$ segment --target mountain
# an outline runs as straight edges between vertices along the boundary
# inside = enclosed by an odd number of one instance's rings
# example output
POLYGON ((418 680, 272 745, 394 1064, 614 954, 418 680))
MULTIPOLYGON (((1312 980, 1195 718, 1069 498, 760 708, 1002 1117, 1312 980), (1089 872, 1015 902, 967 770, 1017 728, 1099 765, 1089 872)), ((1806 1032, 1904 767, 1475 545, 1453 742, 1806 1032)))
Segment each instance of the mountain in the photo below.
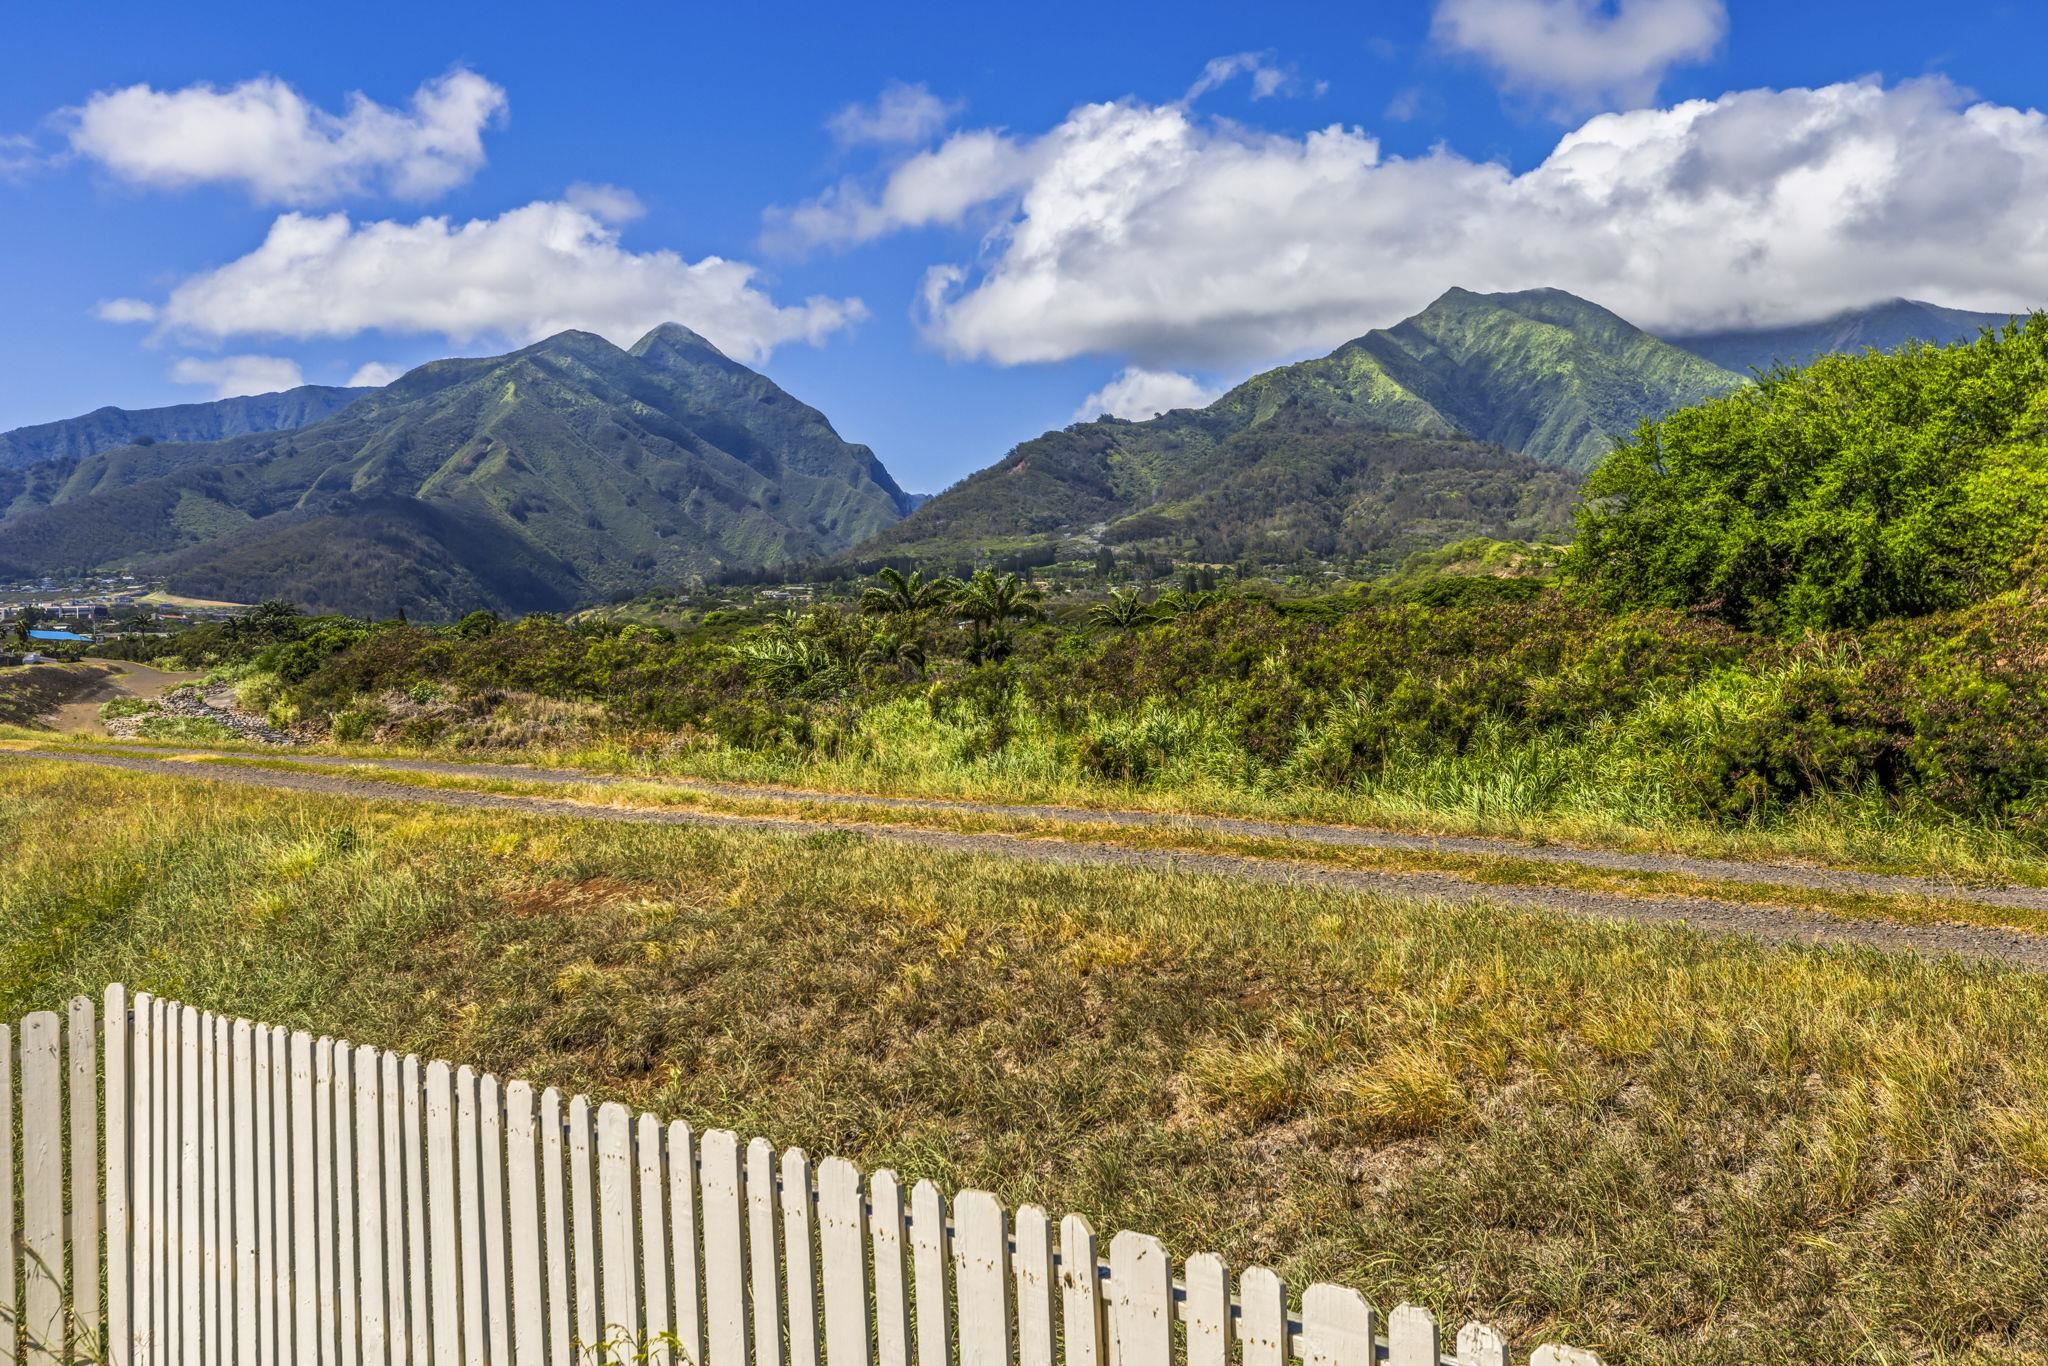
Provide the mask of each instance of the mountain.
POLYGON ((868 448, 842 441, 825 417, 680 325, 668 324, 625 351, 590 333, 566 332, 506 356, 430 362, 311 426, 202 443, 155 442, 0 473, 0 578, 113 566, 162 575, 174 592, 244 601, 280 596, 317 609, 445 617, 482 606, 510 612, 567 608, 698 573, 831 555, 900 519, 910 502, 868 448))
POLYGON ((1064 537, 1144 542, 1211 560, 1313 554, 1375 559, 1469 535, 1543 535, 1563 532, 1575 478, 1641 421, 1737 387, 1742 379, 1644 333, 1606 310, 1556 289, 1485 296, 1454 288, 1412 319, 1345 344, 1329 355, 1257 375, 1202 410, 1177 410, 1140 423, 1105 417, 1029 440, 841 560, 862 565, 893 559, 964 559, 983 549, 1012 550, 1064 537))
POLYGON ((1830 353, 1859 354, 1866 350, 1893 351, 1915 341, 1939 346, 1975 338, 1982 329, 2003 327, 2012 320, 2011 315, 1958 310, 1898 297, 1885 302, 1840 313, 1814 322, 1772 329, 1733 330, 1668 337, 1671 344, 1738 374, 1764 373, 1779 365, 1799 367, 1830 353))
POLYGON ((104 407, 79 417, 0 432, 0 469, 17 468, 52 459, 82 459, 109 449, 137 442, 212 442, 246 434, 290 430, 324 420, 372 389, 307 385, 281 392, 141 410, 104 407))

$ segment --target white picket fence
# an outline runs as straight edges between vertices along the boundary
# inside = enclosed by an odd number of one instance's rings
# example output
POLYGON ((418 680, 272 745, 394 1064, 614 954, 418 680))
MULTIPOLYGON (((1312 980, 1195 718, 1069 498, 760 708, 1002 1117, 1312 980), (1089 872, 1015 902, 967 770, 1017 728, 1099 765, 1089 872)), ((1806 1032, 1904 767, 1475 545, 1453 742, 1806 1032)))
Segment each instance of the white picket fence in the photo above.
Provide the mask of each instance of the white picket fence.
MULTIPOLYGON (((1156 1238, 1119 1232, 1103 1261, 1090 1223, 962 1190, 948 1202, 937 1187, 739 1138, 435 1062, 219 1015, 109 986, 99 1018, 87 997, 0 1030, 0 1114, 20 1122, 0 1127, 0 1366, 103 1360, 126 1366, 407 1363, 423 1366, 544 1366, 632 1360, 694 1366, 1294 1366, 1507 1366, 1509 1345, 1492 1327, 1467 1323, 1448 1346, 1427 1310, 1403 1305, 1385 1319, 1350 1288, 1309 1285, 1295 1314, 1279 1276, 1255 1267, 1233 1277, 1215 1255, 1190 1256, 1179 1271, 1156 1238)), ((1592 1354, 1544 1345, 1531 1366, 1598 1366, 1592 1354)))

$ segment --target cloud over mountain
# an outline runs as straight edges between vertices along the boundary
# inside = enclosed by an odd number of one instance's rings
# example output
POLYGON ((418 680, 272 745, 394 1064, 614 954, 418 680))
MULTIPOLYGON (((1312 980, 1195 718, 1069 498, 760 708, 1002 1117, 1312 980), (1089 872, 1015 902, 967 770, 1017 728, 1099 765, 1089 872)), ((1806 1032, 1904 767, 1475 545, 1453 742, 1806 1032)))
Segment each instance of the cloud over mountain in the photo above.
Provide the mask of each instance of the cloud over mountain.
POLYGON ((542 200, 485 220, 355 221, 345 214, 279 216, 253 252, 177 285, 159 306, 121 299, 101 305, 101 316, 122 322, 154 318, 161 332, 213 341, 242 336, 293 338, 350 337, 368 331, 442 335, 460 343, 488 337, 523 343, 570 329, 588 330, 625 345, 665 320, 682 320, 732 356, 756 361, 784 343, 819 340, 866 315, 860 300, 818 296, 790 306, 778 303, 756 283, 753 265, 710 255, 692 263, 672 250, 635 252, 622 245, 617 227, 587 206, 542 200))
POLYGON ((1419 156, 1392 156, 1364 129, 1335 124, 1299 137, 1201 117, 1184 105, 1124 101, 1082 105, 1044 134, 965 129, 899 165, 873 189, 843 184, 777 221, 816 240, 853 241, 931 224, 970 224, 984 236, 972 261, 940 262, 926 273, 920 311, 927 335, 951 354, 1013 364, 1106 353, 1148 370, 1229 369, 1325 348, 1414 311, 1452 285, 1493 291, 1542 282, 1596 297, 1642 325, 1668 332, 1797 321, 1903 294, 1974 308, 2003 309, 2048 299, 2048 222, 2032 209, 2048 186, 2048 120, 2039 112, 1976 101, 1938 78, 1887 86, 1874 79, 1807 89, 1761 89, 1590 119, 1564 135, 1542 162, 1522 172, 1439 147, 1419 156))

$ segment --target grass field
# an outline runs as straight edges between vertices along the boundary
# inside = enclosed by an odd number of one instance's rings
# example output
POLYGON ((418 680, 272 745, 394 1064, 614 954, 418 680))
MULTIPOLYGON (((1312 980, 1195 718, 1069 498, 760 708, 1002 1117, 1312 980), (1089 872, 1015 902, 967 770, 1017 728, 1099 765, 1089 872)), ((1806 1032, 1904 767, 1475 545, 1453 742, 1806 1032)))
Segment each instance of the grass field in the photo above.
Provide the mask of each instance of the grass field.
POLYGON ((1046 866, 912 850, 842 835, 781 836, 608 825, 264 792, 10 760, 0 770, 0 1010, 9 1016, 115 980, 222 1009, 465 1061, 715 1124, 1159 1233, 1179 1255, 1206 1248, 1510 1327, 1645 1362, 2022 1360, 2048 1353, 2048 980, 2005 970, 1842 952, 1776 950, 1677 932, 1124 870, 1046 866))

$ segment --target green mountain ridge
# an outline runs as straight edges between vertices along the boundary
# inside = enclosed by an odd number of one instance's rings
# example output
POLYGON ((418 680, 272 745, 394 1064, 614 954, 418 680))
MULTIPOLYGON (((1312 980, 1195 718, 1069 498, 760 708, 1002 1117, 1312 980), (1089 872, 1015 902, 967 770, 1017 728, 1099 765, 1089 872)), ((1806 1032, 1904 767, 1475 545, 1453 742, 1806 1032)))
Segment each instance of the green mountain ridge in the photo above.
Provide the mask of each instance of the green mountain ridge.
POLYGON ((1779 366, 1802 367, 1827 354, 1860 354, 1869 350, 1891 353, 1912 342, 1941 346, 1974 339, 1986 328, 2001 328, 2024 314, 1988 313, 1954 309, 1915 300, 1897 298, 1869 306, 1847 310, 1812 322, 1773 328, 1735 329, 1667 337, 1672 344, 1738 374, 1766 373, 1779 366))
POLYGON ((625 351, 590 333, 567 332, 505 356, 430 362, 312 426, 206 443, 154 443, 0 473, 0 574, 22 575, 122 565, 163 573, 174 591, 247 600, 276 596, 324 609, 446 617, 481 605, 508 612, 560 608, 728 567, 768 565, 838 552, 896 521, 910 503, 868 448, 842 441, 823 416, 680 325, 665 325, 625 351))
POLYGON ((971 558, 974 552, 1066 537, 1145 542, 1211 560, 1310 553, 1376 560, 1464 535, 1552 535, 1564 532, 1575 479, 1642 421, 1738 387, 1744 380, 1635 328, 1605 309, 1555 289, 1486 296, 1456 288, 1394 328, 1368 333, 1324 356, 1256 375, 1203 409, 1173 411, 1142 422, 1104 417, 1025 441, 995 464, 939 495, 841 562, 971 558), (1319 510, 1302 507, 1304 495, 1327 500, 1319 510))
POLYGON ((0 433, 0 469, 21 468, 47 460, 81 459, 136 442, 212 442, 247 434, 296 429, 328 418, 374 389, 307 385, 279 392, 149 409, 131 410, 108 406, 75 418, 28 426, 0 433))

